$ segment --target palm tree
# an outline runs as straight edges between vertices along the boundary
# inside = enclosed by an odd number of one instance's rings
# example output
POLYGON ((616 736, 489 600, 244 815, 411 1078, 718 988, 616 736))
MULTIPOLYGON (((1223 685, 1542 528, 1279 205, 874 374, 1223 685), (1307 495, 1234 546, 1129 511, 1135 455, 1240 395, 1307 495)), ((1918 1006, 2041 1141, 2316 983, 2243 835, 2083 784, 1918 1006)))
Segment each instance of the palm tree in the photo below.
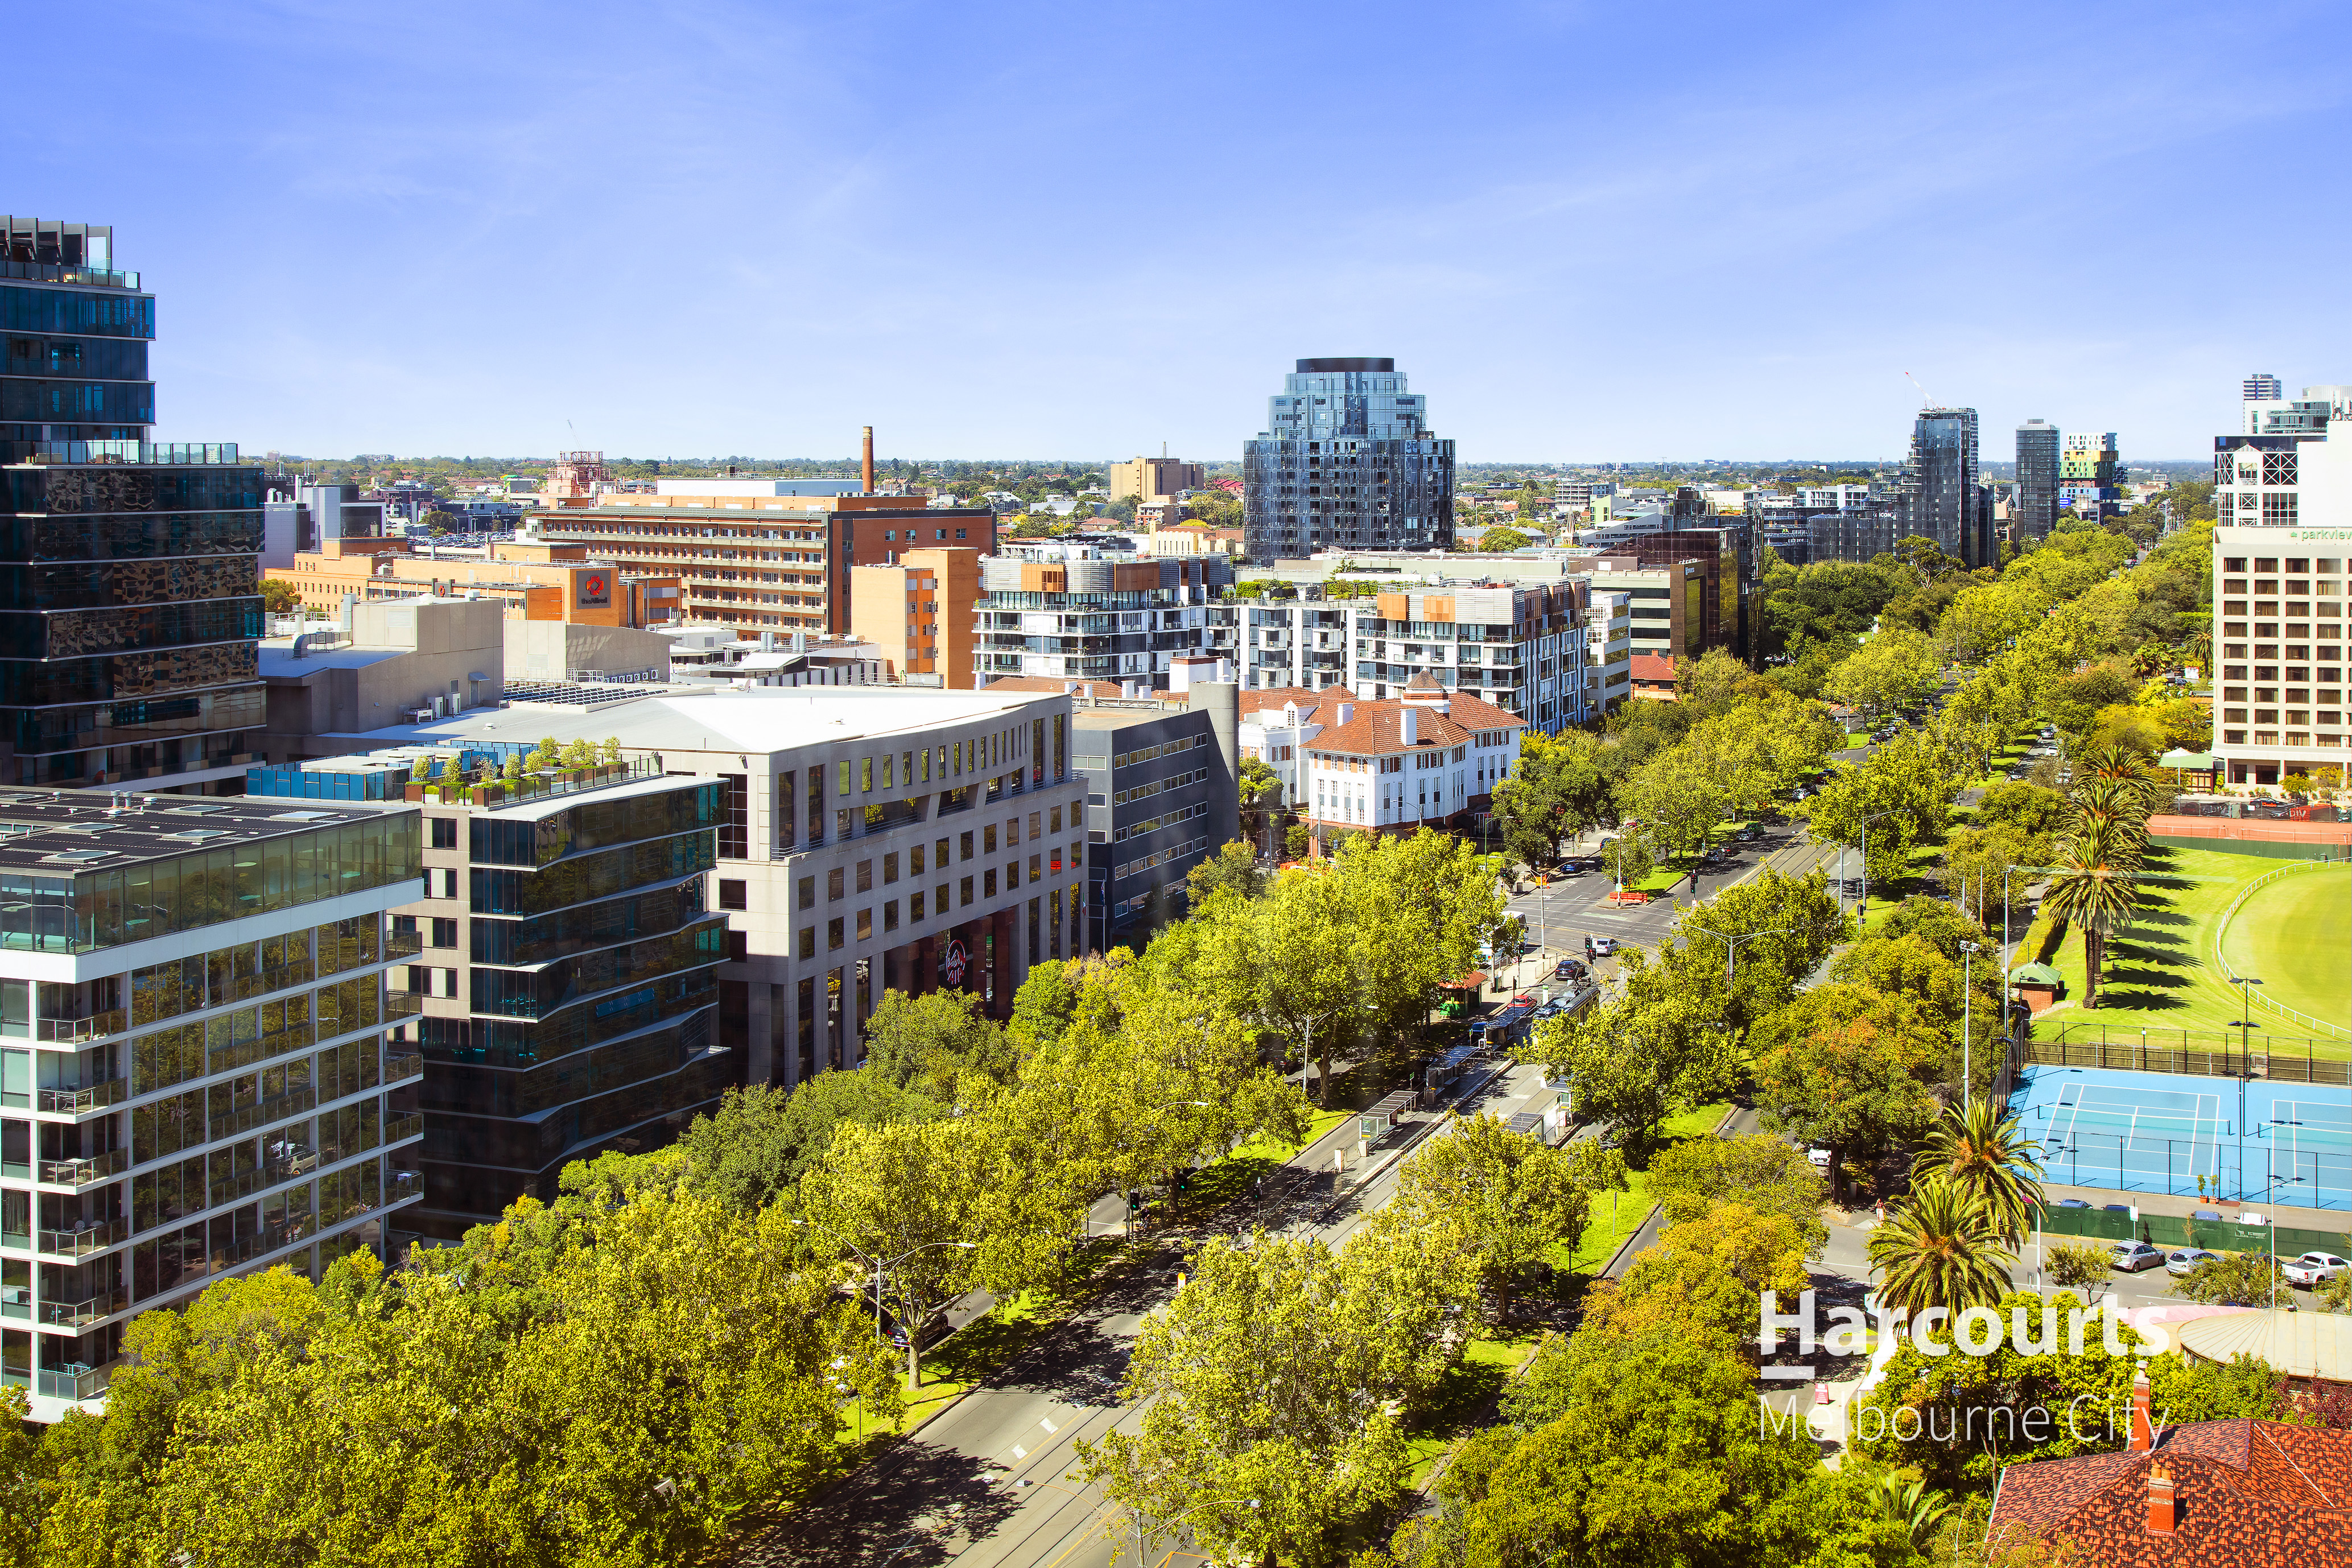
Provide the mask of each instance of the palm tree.
POLYGON ((1992 1306, 2013 1288, 2009 1269, 2017 1255, 2002 1243, 1995 1219, 1983 1204, 1948 1180, 1937 1178, 1918 1186, 1888 1213, 1887 1219, 1872 1233, 1868 1251, 1873 1271, 1880 1276, 1879 1299, 1887 1307, 1911 1312, 1938 1306, 1955 1313, 1969 1306, 1992 1306))
POLYGON ((2137 859, 2114 820, 2084 815, 2059 851, 2059 868, 2050 877, 2044 907, 2054 918, 2067 921, 2084 930, 2086 962, 2085 1009, 2095 1008, 2101 962, 2106 940, 2129 925, 2137 906, 2137 859))
POLYGON ((1944 1493, 1927 1491, 1922 1479, 1912 1479, 1906 1488, 1902 1474, 1890 1471, 1878 1476, 1871 1494, 1885 1518, 1903 1527, 1915 1551, 1925 1551, 1936 1531, 1954 1509, 1944 1493))
POLYGON ((1929 1131, 1910 1172, 1915 1187, 1942 1179, 1983 1206, 2000 1237, 2012 1248, 2021 1247, 2031 1228, 2031 1209, 2043 1201, 2037 1142, 2021 1135, 2018 1118, 2004 1115, 1990 1100, 1975 1100, 1964 1107, 1948 1106, 1929 1131))
POLYGON ((2116 742, 2090 749, 2077 760, 2076 780, 2117 784, 2128 786, 2144 816, 2153 808, 2164 787, 2160 778, 2138 752, 2116 742))

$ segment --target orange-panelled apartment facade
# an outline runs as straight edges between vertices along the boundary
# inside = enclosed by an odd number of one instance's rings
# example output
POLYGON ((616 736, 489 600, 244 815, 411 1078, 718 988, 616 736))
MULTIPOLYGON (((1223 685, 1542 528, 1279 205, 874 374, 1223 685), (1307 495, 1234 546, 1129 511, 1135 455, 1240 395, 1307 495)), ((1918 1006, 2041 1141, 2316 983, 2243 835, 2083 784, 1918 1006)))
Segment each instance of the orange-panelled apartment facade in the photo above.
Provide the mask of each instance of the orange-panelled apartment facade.
POLYGON ((522 540, 494 544, 488 560, 418 558, 404 537, 325 540, 318 551, 296 552, 293 565, 270 574, 292 584, 303 606, 337 615, 347 594, 364 603, 437 594, 502 600, 509 618, 642 629, 679 620, 683 589, 679 576, 626 570, 608 561, 590 560, 583 546, 522 540))
POLYGON ((981 595, 978 550, 968 547, 919 549, 906 552, 893 564, 852 566, 850 625, 853 634, 880 647, 887 671, 896 678, 934 676, 946 689, 970 689, 975 687, 976 604, 981 595))
POLYGON ((534 518, 550 537, 582 545, 631 572, 672 575, 681 583, 684 620, 732 626, 744 637, 762 632, 850 633, 853 629, 852 571, 856 566, 891 564, 910 551, 927 548, 970 549, 982 555, 994 552, 996 517, 986 510, 929 509, 918 497, 880 494, 672 494, 649 499, 641 495, 602 494, 593 506, 563 505, 534 518))

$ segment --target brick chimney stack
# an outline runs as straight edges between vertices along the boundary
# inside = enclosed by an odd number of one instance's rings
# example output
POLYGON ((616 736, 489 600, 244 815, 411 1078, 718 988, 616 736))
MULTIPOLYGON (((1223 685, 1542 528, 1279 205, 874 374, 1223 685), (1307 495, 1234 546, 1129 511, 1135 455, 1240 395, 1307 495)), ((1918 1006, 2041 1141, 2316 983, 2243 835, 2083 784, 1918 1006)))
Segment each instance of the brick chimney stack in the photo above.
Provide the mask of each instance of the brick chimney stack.
POLYGON ((874 457, 873 426, 863 426, 862 466, 862 493, 872 495, 875 489, 875 465, 874 457))
POLYGON ((2136 1375, 2132 1389, 2128 1448, 2134 1452, 2152 1451, 2154 1436, 2150 1407, 2150 1384, 2144 1371, 2136 1375))
POLYGON ((2175 1532, 2177 1520, 2177 1500, 2175 1480, 2168 1466, 2161 1462, 2151 1463, 2147 1478, 2147 1532, 2152 1535, 2169 1536, 2175 1532))

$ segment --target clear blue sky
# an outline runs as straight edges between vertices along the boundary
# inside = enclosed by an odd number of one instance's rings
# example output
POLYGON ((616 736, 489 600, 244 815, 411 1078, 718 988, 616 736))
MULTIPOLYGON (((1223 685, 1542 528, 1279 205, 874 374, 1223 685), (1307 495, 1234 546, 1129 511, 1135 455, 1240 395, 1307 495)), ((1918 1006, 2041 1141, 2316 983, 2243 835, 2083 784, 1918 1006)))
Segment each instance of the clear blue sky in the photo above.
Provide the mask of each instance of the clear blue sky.
POLYGON ((2352 381, 2344 288, 2347 12, 2340 5, 1516 5, 509 3, 125 2, 12 15, 9 210, 116 225, 119 257, 159 291, 159 436, 306 453, 543 455, 571 444, 635 456, 847 454, 868 422, 885 457, 1236 456, 1296 356, 1393 353, 1466 460, 1900 455, 1918 380, 1940 401, 1978 406, 1997 458, 2023 416, 2118 433, 2126 459, 2209 453, 2248 369, 2304 382, 2352 381))

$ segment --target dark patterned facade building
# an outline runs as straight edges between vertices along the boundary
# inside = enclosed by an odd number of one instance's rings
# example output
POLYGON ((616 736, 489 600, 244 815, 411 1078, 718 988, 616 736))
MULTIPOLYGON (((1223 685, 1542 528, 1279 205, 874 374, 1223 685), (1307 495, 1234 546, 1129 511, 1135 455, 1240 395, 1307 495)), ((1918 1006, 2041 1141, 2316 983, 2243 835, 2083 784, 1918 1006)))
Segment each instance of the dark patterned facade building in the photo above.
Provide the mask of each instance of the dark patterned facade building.
POLYGON ((1244 551, 1253 561, 1305 556, 1326 548, 1444 549, 1453 542, 1454 509, 1454 443, 1430 433, 1424 396, 1407 392, 1407 379, 1390 358, 1309 358, 1298 360, 1282 392, 1270 398, 1267 429, 1244 445, 1244 551))

